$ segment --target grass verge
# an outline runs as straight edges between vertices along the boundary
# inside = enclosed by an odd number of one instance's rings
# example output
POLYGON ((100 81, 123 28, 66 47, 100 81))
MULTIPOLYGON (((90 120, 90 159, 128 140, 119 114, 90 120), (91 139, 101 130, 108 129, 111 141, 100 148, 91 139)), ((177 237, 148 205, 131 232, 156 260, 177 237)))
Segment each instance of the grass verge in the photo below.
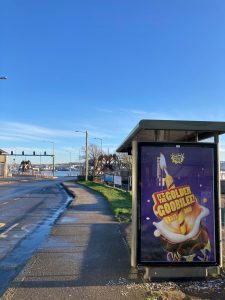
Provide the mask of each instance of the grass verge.
POLYGON ((109 202, 112 209, 113 209, 115 216, 119 222, 127 222, 131 221, 131 211, 132 209, 131 204, 132 206, 131 196, 129 192, 123 191, 119 189, 107 186, 103 184, 93 182, 89 181, 78 181, 78 183, 91 189, 102 194, 109 202))

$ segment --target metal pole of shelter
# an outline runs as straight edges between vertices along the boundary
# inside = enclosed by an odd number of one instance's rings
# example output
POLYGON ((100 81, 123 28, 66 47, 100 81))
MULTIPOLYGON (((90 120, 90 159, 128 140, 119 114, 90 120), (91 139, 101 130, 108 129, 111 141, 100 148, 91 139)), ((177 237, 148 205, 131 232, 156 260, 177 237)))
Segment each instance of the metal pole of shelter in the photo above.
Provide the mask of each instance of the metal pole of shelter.
MULTIPOLYGON (((220 268, 224 267, 223 266, 223 251, 222 246, 223 248, 222 231, 222 220, 221 213, 222 211, 221 206, 222 208, 221 201, 221 194, 220 177, 220 168, 219 145, 219 136, 220 135, 216 134, 214 136, 214 141, 217 146, 217 165, 218 169, 217 180, 218 200, 218 214, 219 220, 218 219, 219 229, 219 235, 220 253, 220 268)), ((217 202, 217 199, 215 199, 216 200, 217 202)))
POLYGON ((85 177, 85 181, 88 181, 88 132, 86 129, 86 168, 85 177))
POLYGON ((138 162, 138 145, 137 141, 132 141, 132 231, 131 250, 131 266, 133 267, 137 267, 137 207, 138 195, 137 191, 138 183, 138 168, 137 170, 138 162))

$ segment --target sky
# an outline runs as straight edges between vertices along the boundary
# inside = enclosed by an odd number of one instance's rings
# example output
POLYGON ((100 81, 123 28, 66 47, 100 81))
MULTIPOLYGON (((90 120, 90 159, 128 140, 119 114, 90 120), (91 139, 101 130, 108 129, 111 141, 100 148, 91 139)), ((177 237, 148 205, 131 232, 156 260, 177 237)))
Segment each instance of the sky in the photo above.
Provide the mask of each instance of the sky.
MULTIPOLYGON (((114 152, 121 143, 141 119, 161 119, 225 121, 225 0, 142 0, 136 1, 128 0, 8 0, 0 2, 0 75, 9 79, 0 81, 0 148, 8 151, 12 150, 20 153, 23 149, 27 153, 46 151, 52 153, 52 141, 55 145, 56 162, 69 161, 71 155, 73 161, 79 158, 79 151, 85 143, 85 134, 74 132, 88 130, 90 138, 89 142, 100 146, 100 140, 92 139, 96 137, 102 139, 104 151, 114 152)), ((225 160, 225 139, 221 137, 221 159, 225 160)))

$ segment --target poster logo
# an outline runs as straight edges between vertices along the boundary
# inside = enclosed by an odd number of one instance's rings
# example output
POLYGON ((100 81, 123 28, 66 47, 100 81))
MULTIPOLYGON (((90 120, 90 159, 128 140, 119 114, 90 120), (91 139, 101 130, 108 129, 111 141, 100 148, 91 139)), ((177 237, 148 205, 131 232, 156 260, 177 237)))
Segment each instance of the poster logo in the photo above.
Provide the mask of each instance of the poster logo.
POLYGON ((182 164, 184 162, 185 156, 184 158, 184 153, 172 153, 171 156, 172 163, 177 164, 182 164))

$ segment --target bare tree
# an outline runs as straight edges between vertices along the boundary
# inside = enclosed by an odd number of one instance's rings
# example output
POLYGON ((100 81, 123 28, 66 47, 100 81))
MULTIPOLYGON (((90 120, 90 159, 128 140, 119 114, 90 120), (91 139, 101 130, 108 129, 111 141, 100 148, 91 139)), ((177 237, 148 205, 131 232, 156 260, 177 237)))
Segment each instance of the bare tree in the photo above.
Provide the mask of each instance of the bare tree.
MULTIPOLYGON (((108 154, 102 153, 101 149, 96 145, 94 144, 90 144, 88 148, 89 171, 89 174, 93 176, 94 177, 98 176, 104 173, 111 173, 116 171, 120 172, 122 170, 128 172, 128 174, 131 174, 132 164, 132 157, 124 153, 110 154, 108 154)), ((85 148, 83 148, 83 152, 85 152, 85 148)), ((85 158, 85 154, 84 156, 81 158, 85 158)))
POLYGON ((32 169, 32 166, 30 161, 29 160, 27 161, 22 161, 20 165, 19 169, 24 173, 32 169))
POLYGON ((102 167, 101 161, 100 157, 102 156, 101 149, 99 148, 94 144, 90 144, 88 148, 88 156, 90 169, 89 167, 89 173, 94 177, 99 175, 100 173, 101 175, 102 167))
POLYGON ((119 170, 125 170, 129 173, 127 174, 131 174, 132 170, 132 156, 127 154, 128 153, 117 153, 117 165, 119 170))
POLYGON ((105 154, 101 157, 102 163, 102 170, 105 172, 111 172, 115 170, 116 169, 117 159, 117 155, 115 154, 105 154))

